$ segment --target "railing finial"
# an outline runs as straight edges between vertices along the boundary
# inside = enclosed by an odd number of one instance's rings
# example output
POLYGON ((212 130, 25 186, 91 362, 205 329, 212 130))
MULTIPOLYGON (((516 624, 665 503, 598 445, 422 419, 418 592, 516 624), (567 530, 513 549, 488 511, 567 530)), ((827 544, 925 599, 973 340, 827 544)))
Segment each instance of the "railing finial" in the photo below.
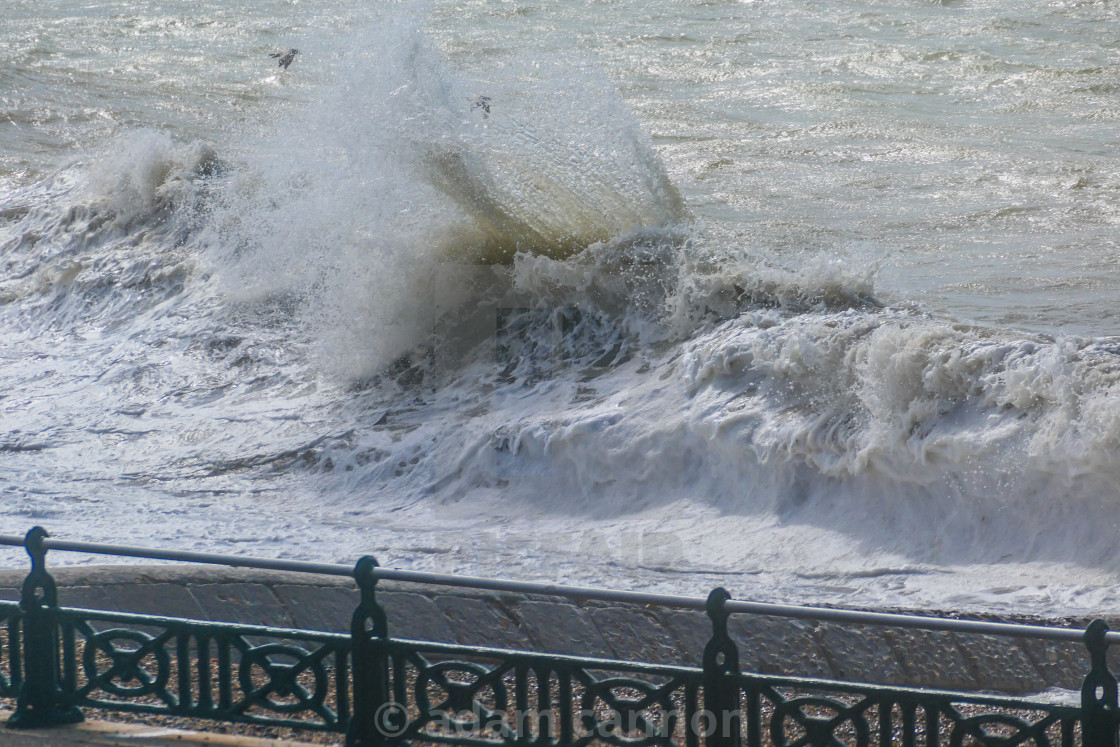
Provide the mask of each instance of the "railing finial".
POLYGON ((15 712, 6 724, 12 728, 29 728, 76 723, 85 720, 81 710, 66 703, 68 697, 59 686, 58 635, 55 611, 58 605, 56 583, 46 569, 46 551, 42 541, 50 535, 42 527, 36 526, 26 533, 25 547, 31 559, 32 567, 22 586, 20 605, 23 615, 21 622, 23 637, 25 679, 20 689, 15 712))
POLYGON ((359 587, 361 596, 359 604, 352 617, 351 634, 354 692, 354 711, 347 734, 346 747, 380 747, 387 743, 384 720, 387 716, 398 715, 385 708, 389 703, 389 667, 388 656, 380 644, 388 638, 387 614, 376 599, 377 576, 373 573, 379 564, 373 556, 364 556, 355 564, 354 577, 359 587))
POLYGON ((732 598, 726 589, 717 586, 707 597, 706 610, 712 624, 713 634, 705 648, 703 658, 704 710, 711 722, 703 726, 706 732, 706 744, 710 747, 738 747, 741 743, 740 703, 740 686, 732 677, 739 674, 739 652, 728 631, 729 614, 725 603, 732 598))
POLYGON ((53 578, 46 570, 46 549, 42 543, 50 534, 40 526, 35 526, 25 534, 25 548, 31 559, 31 569, 23 584, 20 604, 25 611, 45 605, 57 606, 57 588, 53 578))
POLYGON ((1116 677, 1108 670, 1107 655, 1109 625, 1100 619, 1095 619, 1087 628, 1084 635, 1084 641, 1090 655, 1090 670, 1082 683, 1081 698, 1083 717, 1083 742, 1086 747, 1118 747, 1118 726, 1120 722, 1120 706, 1118 702, 1118 689, 1116 677))
POLYGON ((380 565, 375 557, 366 555, 360 558, 355 565, 354 574, 361 595, 359 605, 354 615, 352 623, 352 630, 362 630, 365 634, 379 637, 388 637, 387 619, 384 611, 376 599, 376 586, 379 580, 373 572, 380 565))

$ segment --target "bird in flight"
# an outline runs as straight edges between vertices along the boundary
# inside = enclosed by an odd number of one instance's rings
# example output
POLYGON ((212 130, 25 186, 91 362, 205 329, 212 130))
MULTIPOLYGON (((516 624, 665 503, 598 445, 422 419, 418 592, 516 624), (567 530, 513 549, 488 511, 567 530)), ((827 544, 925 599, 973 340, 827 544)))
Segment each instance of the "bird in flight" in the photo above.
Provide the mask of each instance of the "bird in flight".
POLYGON ((286 69, 290 66, 296 55, 299 54, 299 49, 292 48, 285 51, 270 54, 270 57, 278 59, 280 67, 286 69))
POLYGON ((483 118, 488 118, 491 110, 491 97, 483 95, 476 98, 472 103, 470 108, 472 112, 477 109, 481 109, 483 118))

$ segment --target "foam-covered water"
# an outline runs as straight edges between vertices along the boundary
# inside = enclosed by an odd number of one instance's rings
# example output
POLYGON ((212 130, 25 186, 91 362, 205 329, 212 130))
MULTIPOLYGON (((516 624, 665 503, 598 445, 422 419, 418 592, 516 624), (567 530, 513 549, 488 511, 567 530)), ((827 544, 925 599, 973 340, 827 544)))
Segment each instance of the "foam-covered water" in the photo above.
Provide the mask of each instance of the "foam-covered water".
POLYGON ((0 513, 9 533, 40 523, 61 537, 343 561, 371 552, 387 565, 696 593, 721 583, 739 597, 860 604, 1105 611, 1118 580, 1120 340, 1114 336, 1119 178, 1115 50, 1099 32, 1119 11, 1103 2, 684 2, 675 4, 550 2, 302 3, 261 0, 193 6, 130 0, 94 5, 13 2, 0 27, 9 44, 0 67, 0 513), (301 51, 286 71, 267 55, 288 46, 301 51))

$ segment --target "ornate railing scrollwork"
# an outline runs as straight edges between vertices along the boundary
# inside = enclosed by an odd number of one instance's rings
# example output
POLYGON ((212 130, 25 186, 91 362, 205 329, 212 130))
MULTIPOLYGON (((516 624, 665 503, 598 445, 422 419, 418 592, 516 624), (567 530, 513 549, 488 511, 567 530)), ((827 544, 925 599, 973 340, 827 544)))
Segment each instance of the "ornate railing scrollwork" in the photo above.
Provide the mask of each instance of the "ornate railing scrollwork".
POLYGON ((167 688, 171 673, 171 659, 164 645, 174 636, 174 631, 166 631, 157 636, 130 629, 111 629, 95 633, 90 629, 91 634, 84 640, 83 667, 87 683, 84 690, 88 692, 100 690, 121 699, 154 695, 171 707, 177 706, 177 702, 167 688))

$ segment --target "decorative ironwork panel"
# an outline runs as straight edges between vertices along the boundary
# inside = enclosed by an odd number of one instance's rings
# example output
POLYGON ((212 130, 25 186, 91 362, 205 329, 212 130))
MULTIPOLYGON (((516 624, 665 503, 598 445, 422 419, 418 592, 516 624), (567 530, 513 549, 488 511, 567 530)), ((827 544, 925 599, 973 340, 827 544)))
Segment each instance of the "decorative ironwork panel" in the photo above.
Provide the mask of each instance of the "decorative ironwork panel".
POLYGON ((686 723, 698 708, 702 671, 698 668, 649 665, 603 660, 383 639, 375 643, 390 664, 390 699, 379 707, 378 730, 391 741, 412 741, 484 746, 500 744, 581 745, 596 743, 637 747, 683 743, 686 723))
POLYGON ((309 729, 345 732, 349 718, 350 638, 343 635, 73 609, 59 608, 62 688, 71 705, 96 707, 122 711, 150 712, 309 729))
POLYGON ((747 747, 886 747, 891 744, 906 747, 1018 747, 1073 747, 1081 744, 1080 707, 1026 698, 1009 698, 933 690, 894 688, 804 679, 742 674, 731 678, 741 690, 745 711, 743 721, 747 747))
MULTIPOLYGON (((491 747, 495 745, 655 747, 940 747, 1120 747, 1120 687, 1108 666, 1107 649, 1115 637, 1103 620, 1094 620, 1081 636, 1092 663, 1074 703, 741 673, 738 647, 728 634, 730 593, 720 587, 711 591, 705 607, 712 626, 700 667, 671 666, 391 639, 386 614, 376 597, 377 561, 367 555, 352 570, 362 596, 347 635, 58 607, 56 583, 46 569, 47 531, 35 526, 22 541, 33 563, 17 603, 0 601, 0 697, 18 698, 9 726, 24 729, 80 722, 83 706, 346 733, 349 747, 372 747, 421 742, 491 747)), ((1072 631, 1007 630, 1000 624, 1000 633, 1070 640, 1072 631)), ((951 624, 976 629, 981 622, 935 621, 937 630, 951 624)), ((911 617, 908 627, 926 627, 930 622, 911 617)), ((847 611, 844 620, 871 614, 847 611)))

